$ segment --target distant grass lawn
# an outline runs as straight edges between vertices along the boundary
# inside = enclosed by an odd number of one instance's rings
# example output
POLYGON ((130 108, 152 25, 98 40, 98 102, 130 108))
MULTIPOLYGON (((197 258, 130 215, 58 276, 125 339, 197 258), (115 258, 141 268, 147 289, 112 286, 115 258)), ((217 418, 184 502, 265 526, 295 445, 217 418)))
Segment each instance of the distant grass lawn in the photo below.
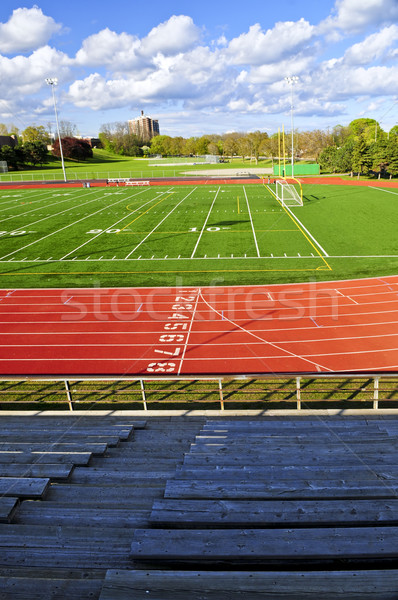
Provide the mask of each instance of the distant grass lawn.
POLYGON ((0 190, 0 287, 104 287, 261 284, 333 280, 394 274, 398 273, 398 239, 396 233, 398 218, 398 190, 349 186, 304 185, 304 206, 287 210, 275 199, 273 186, 253 185, 213 185, 78 188, 58 189, 0 190))
MULTIPOLYGON (((171 165, 172 159, 167 159, 162 166, 156 167, 149 164, 154 162, 153 158, 149 159, 114 155, 104 150, 94 149, 94 158, 81 162, 65 160, 65 169, 68 180, 79 179, 97 179, 111 177, 169 177, 179 176, 188 171, 223 169, 227 170, 231 168, 246 169, 249 165, 267 168, 271 166, 271 161, 260 160, 257 166, 248 160, 232 159, 228 162, 224 163, 201 165, 186 165, 182 164, 177 166, 171 165)), ((50 162, 40 167, 16 171, 12 171, 8 174, 0 174, 0 181, 17 180, 33 180, 58 179, 63 180, 61 162, 53 157, 50 157, 50 162)), ((162 159, 158 159, 158 163, 162 164, 162 159)))

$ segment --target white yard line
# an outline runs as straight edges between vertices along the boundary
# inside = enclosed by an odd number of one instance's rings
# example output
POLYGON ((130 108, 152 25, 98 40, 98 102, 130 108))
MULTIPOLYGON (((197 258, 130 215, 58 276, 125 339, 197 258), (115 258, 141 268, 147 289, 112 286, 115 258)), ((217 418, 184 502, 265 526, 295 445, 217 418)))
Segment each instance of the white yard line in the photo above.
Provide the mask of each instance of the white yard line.
POLYGON ((206 219, 202 228, 195 246, 190 258, 192 259, 193 258, 198 246, 201 239, 203 233, 206 227, 207 222, 209 218, 213 207, 217 197, 220 191, 220 187, 219 187, 214 198, 207 215, 206 219))
MULTIPOLYGON (((51 204, 43 205, 28 211, 2 219, 2 223, 9 220, 23 217, 31 213, 41 210, 45 210, 52 206, 61 204, 61 203, 70 201, 73 198, 65 198, 67 199, 57 201, 51 204)), ((41 221, 45 219, 41 219, 27 225, 22 226, 18 228, 18 230, 23 229, 41 221)), ((55 214, 62 214, 62 212, 66 212, 75 208, 80 208, 81 204, 80 204, 75 207, 70 208, 66 210, 55 214)), ((57 215, 50 215, 44 218, 49 218, 57 215)), ((41 202, 45 200, 45 198, 37 201, 41 202)), ((15 206, 11 208, 16 208, 15 206)), ((92 202, 92 200, 88 202, 92 202)), ((95 192, 90 192, 93 193, 95 192)))
POLYGON ((195 315, 197 308, 198 302, 201 295, 201 290, 199 287, 197 294, 197 296, 196 301, 194 306, 190 323, 185 342, 183 350, 180 361, 180 364, 178 370, 178 375, 180 375, 187 348, 189 341, 191 331, 194 320, 195 315))
MULTIPOLYGON (((113 206, 117 204, 126 200, 125 198, 124 198, 110 205, 105 206, 91 214, 87 215, 76 221, 68 224, 63 227, 44 236, 39 239, 32 242, 23 247, 9 253, 0 258, 1 261, 8 257, 21 251, 54 235, 68 228, 73 226, 82 221, 93 216, 98 213, 108 209, 113 206)), ((92 199, 89 203, 93 201, 97 199, 92 199)), ((67 212, 66 210, 62 212, 67 212)))
POLYGON ((15 207, 17 202, 22 200, 27 197, 31 203, 41 202, 43 199, 39 196, 46 196, 49 190, 42 190, 44 191, 36 190, 32 190, 32 192, 38 192, 34 196, 26 194, 26 197, 20 190, 19 193, 12 196, 13 189, 9 189, 8 192, 10 192, 10 197, 3 202, 1 202, 1 199, 3 199, 9 194, 4 194, 0 190, 0 208, 1 211, 5 210, 9 210, 15 207), (8 208, 2 209, 3 205, 8 204, 13 202, 13 206, 8 208), (38 195, 40 198, 36 199, 38 195))
POLYGON ((254 240, 258 258, 260 258, 260 254, 257 241, 256 235, 253 222, 248 199, 246 192, 245 186, 243 186, 243 188, 246 200, 247 206, 251 224, 254 240))
MULTIPOLYGON (((58 260, 64 260, 68 256, 76 252, 80 249, 87 244, 91 242, 101 235, 105 233, 105 229, 88 240, 72 250, 58 260)), ((138 207, 133 211, 131 211, 116 222, 106 228, 107 229, 114 227, 127 218, 150 203, 155 199, 153 198, 138 207)), ((134 195, 138 195, 144 191, 142 191, 134 195)), ((114 260, 112 259, 104 259, 107 260, 114 260)), ((98 260, 97 258, 93 260, 98 260)))
POLYGON ((151 232, 149 232, 133 250, 126 256, 124 260, 127 260, 148 238, 174 211, 177 207, 197 189, 197 187, 196 187, 188 193, 177 205, 175 205, 173 209, 154 227, 151 232))

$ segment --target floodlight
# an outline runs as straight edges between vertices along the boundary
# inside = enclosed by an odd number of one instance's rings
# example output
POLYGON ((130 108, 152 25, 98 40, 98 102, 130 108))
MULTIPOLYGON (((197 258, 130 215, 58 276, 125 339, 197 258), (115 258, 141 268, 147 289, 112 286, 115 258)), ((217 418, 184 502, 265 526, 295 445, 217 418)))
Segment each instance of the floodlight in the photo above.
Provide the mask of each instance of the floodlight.
POLYGON ((51 86, 53 100, 57 131, 59 143, 62 169, 65 183, 67 180, 64 162, 62 146, 59 127, 58 116, 55 95, 54 90, 54 86, 58 84, 58 78, 46 78, 45 80, 47 84, 51 86))

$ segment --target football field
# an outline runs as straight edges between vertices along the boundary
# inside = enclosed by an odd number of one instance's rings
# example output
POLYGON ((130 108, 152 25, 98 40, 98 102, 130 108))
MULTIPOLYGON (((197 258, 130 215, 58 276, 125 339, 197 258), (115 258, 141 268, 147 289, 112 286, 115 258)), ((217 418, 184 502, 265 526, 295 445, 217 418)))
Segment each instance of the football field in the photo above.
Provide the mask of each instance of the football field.
POLYGON ((389 189, 347 186, 304 185, 304 207, 284 208, 275 195, 275 186, 255 184, 210 185, 155 185, 139 187, 118 187, 11 189, 0 190, 0 267, 2 288, 110 286, 256 284, 363 277, 396 273, 398 265, 398 245, 396 233, 398 191, 389 189))

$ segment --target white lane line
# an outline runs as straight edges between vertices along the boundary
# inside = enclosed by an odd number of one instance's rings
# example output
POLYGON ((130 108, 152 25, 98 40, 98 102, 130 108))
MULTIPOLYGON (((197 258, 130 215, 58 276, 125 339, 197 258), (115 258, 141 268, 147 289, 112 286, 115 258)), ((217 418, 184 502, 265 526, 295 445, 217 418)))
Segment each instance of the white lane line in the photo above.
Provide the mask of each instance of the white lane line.
POLYGON ((197 241, 190 258, 192 259, 194 256, 200 241, 203 233, 205 229, 209 218, 213 207, 218 195, 220 191, 220 187, 219 187, 216 193, 212 203, 209 210, 205 221, 200 233, 197 241))
MULTIPOLYGON (((228 321, 240 330, 261 341, 265 344, 269 345, 291 356, 309 363, 315 367, 319 367, 323 369, 328 371, 332 371, 332 370, 323 365, 305 358, 297 354, 284 349, 274 343, 264 339, 253 332, 242 327, 235 322, 229 319, 224 316, 224 319, 228 321)), ((200 292, 201 297, 207 306, 217 314, 220 316, 222 314, 209 304, 200 292)), ((260 357, 254 356, 250 358, 252 360, 260 357)), ((267 357, 267 359, 271 359, 276 357, 267 357)), ((282 356, 285 358, 287 356, 282 356)))
POLYGON ((194 320, 195 315, 197 308, 198 302, 201 295, 201 289, 199 288, 197 292, 197 295, 195 303, 193 310, 191 319, 187 333, 185 342, 183 350, 180 361, 180 364, 178 370, 178 375, 180 375, 183 364, 185 357, 186 352, 189 341, 191 331, 194 320))
POLYGON ((254 240, 255 245, 257 253, 257 257, 260 258, 260 254, 257 241, 256 235, 255 231, 252 217, 249 205, 248 197, 247 196, 245 186, 243 186, 243 188, 246 200, 247 206, 248 211, 250 219, 252 229, 254 240))
MULTIPOLYGON (((141 241, 125 258, 126 261, 147 239, 174 211, 177 207, 197 189, 197 187, 196 187, 190 192, 176 205, 174 207, 156 226, 152 229, 152 231, 147 234, 141 241)), ((166 255, 165 260, 167 257, 166 255)))

